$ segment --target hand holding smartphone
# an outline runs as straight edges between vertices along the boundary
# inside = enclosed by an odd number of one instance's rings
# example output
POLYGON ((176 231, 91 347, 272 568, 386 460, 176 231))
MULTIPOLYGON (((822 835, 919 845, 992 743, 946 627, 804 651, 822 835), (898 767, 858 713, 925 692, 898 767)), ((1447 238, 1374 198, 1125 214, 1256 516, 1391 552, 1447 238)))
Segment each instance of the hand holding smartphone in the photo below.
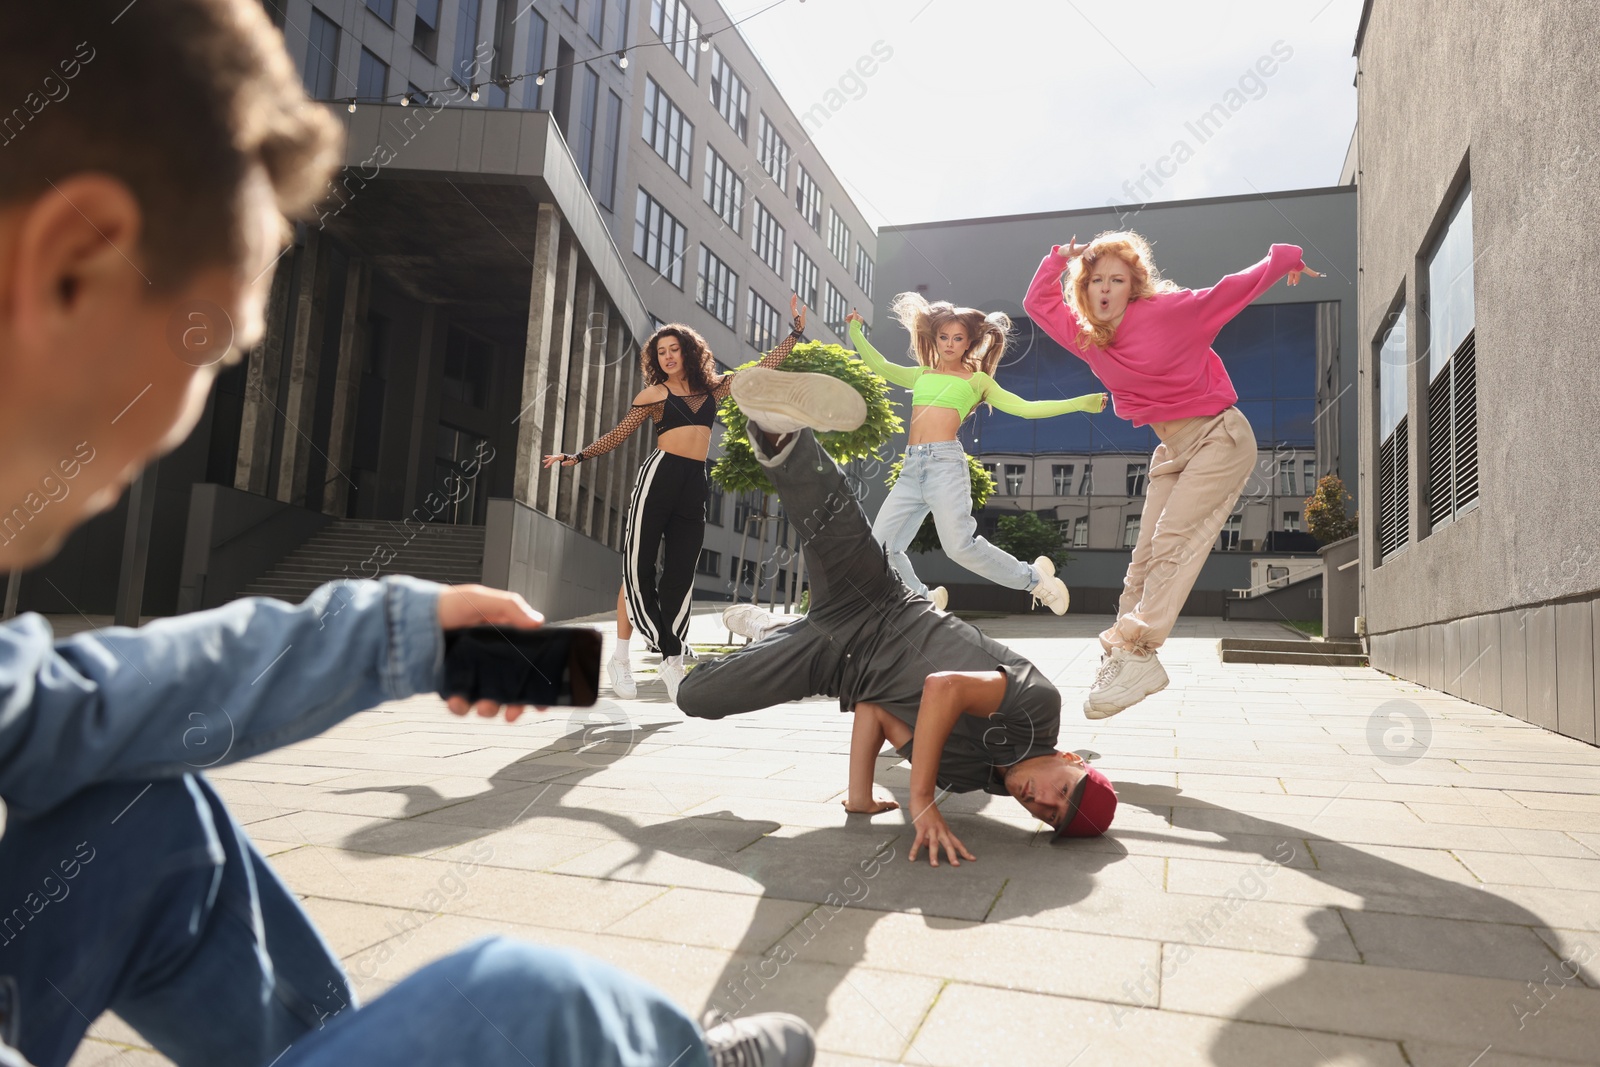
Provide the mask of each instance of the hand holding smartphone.
POLYGON ((597 700, 600 670, 601 638, 597 630, 587 627, 542 627, 534 629, 493 626, 481 626, 445 631, 444 681, 439 694, 447 699, 458 694, 472 703, 484 699, 507 705, 558 706, 592 706, 597 700))

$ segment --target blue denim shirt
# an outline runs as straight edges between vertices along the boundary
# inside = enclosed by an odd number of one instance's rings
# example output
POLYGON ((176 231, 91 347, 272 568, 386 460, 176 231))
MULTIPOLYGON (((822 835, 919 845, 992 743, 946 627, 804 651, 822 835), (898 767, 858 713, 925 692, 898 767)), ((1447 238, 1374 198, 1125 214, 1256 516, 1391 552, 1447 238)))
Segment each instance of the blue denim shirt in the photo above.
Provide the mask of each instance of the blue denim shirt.
POLYGON ((138 629, 108 628, 56 641, 47 623, 37 615, 24 615, 0 627, 0 834, 6 805, 19 816, 42 813, 91 784, 118 779, 173 776, 243 759, 317 735, 357 711, 439 687, 442 673, 442 641, 436 612, 440 585, 393 575, 377 581, 339 581, 321 587, 298 607, 270 599, 245 599, 208 611, 153 621, 138 629))

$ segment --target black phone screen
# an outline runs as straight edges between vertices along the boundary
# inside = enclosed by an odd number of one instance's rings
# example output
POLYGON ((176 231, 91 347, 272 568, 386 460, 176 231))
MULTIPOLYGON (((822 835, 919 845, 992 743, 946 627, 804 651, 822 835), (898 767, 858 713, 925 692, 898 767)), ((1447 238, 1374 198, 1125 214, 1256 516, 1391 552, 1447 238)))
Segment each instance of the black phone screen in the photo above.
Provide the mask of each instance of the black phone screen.
POLYGON ((586 627, 547 626, 535 629, 482 626, 445 632, 445 643, 443 696, 463 695, 470 701, 486 699, 500 703, 546 706, 592 706, 597 700, 600 670, 601 638, 597 630, 586 627))

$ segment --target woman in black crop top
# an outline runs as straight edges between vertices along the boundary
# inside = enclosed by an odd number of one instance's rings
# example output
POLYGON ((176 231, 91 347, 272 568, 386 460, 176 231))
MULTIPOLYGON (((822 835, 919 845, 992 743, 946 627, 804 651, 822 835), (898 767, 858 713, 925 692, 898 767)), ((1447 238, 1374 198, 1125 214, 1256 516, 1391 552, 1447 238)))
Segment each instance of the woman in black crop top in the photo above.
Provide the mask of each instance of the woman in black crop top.
MULTIPOLYGON (((699 332, 683 324, 667 324, 654 332, 641 349, 641 369, 646 385, 620 424, 578 453, 545 455, 544 466, 571 465, 605 454, 619 446, 648 419, 654 423, 658 441, 637 475, 625 527, 623 588, 619 591, 617 615, 618 642, 608 665, 615 693, 626 699, 637 694, 629 666, 629 645, 633 626, 642 631, 649 649, 662 655, 661 675, 673 700, 684 672, 682 656, 690 615, 693 578, 704 535, 707 496, 706 463, 718 404, 729 395, 733 374, 718 374, 711 350, 699 332), (664 543, 664 558, 658 581, 655 560, 664 543)), ((776 367, 801 338, 807 312, 795 295, 791 300, 793 331, 760 361, 763 367, 776 367)))

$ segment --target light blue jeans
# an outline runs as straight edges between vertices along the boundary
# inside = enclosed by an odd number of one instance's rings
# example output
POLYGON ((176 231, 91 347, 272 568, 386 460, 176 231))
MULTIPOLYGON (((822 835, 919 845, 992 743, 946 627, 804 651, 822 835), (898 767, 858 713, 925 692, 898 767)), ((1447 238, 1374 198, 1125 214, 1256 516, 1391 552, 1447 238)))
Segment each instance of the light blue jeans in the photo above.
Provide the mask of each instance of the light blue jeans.
POLYGON ((580 1064, 584 1067, 706 1067, 706 1054, 699 1030, 664 994, 607 964, 570 952, 502 938, 481 939, 409 975, 364 1007, 359 1004, 339 960, 202 776, 108 783, 84 790, 46 814, 12 820, 0 845, 0 900, 15 908, 0 926, 0 974, 14 976, 18 989, 18 1047, 36 1067, 63 1067, 93 1019, 110 1009, 180 1067, 372 1067, 409 1063, 431 1067, 515 1067, 580 1064))
POLYGON ((1030 563, 1020 561, 976 534, 976 521, 972 513, 971 483, 967 457, 959 441, 946 441, 907 446, 901 474, 879 512, 872 531, 907 586, 924 597, 929 589, 916 575, 906 552, 927 514, 932 513, 944 553, 953 561, 984 578, 1007 588, 1032 590, 1044 576, 1030 563))

